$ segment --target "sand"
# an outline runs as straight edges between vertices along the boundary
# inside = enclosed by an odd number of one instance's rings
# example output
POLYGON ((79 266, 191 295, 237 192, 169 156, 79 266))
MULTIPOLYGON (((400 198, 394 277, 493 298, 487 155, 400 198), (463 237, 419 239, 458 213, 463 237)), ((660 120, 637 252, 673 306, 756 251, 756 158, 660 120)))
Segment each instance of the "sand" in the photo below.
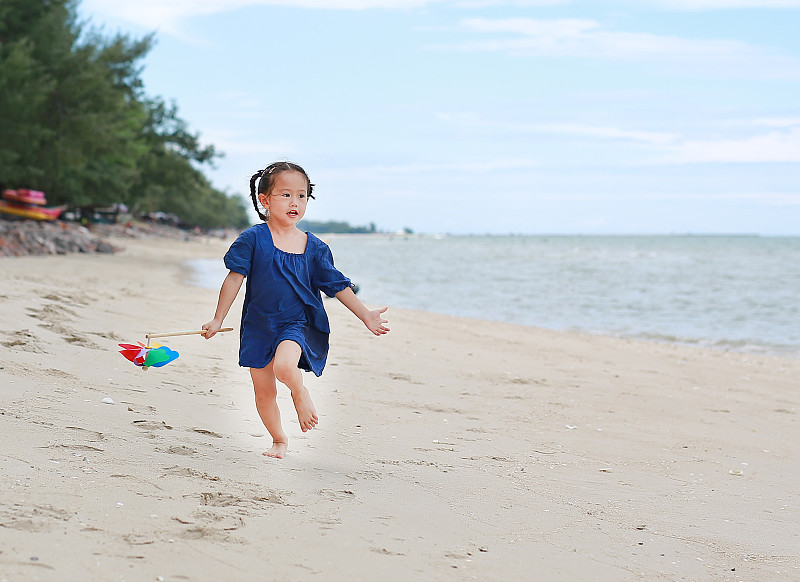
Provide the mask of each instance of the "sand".
MULTIPOLYGON (((197 328, 213 316, 217 292, 186 286, 183 260, 221 256, 227 244, 221 240, 114 240, 127 248, 122 254, 0 259, 0 435, 0 580, 164 581, 249 580, 800 580, 800 427, 797 414, 800 361, 545 330, 389 308, 391 334, 376 339, 335 300, 326 302, 334 331, 328 367, 321 378, 305 375, 322 422, 305 435, 298 427, 287 389, 279 395, 291 448, 283 461, 261 456, 272 443, 256 414, 248 371, 237 366, 237 333, 220 334, 210 341, 192 335, 163 341, 182 355, 166 367, 142 371, 117 354, 117 343, 144 340, 144 333, 197 328)), ((239 297, 226 323, 238 328, 239 297)))

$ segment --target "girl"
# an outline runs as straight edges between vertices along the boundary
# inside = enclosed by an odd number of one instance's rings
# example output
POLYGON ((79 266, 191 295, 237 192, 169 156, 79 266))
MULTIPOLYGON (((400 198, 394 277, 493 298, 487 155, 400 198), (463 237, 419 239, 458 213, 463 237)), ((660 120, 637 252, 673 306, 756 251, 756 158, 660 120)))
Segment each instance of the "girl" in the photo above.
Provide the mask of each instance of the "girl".
POLYGON ((222 285, 214 318, 203 326, 206 339, 213 337, 220 328, 245 278, 247 282, 241 322, 239 366, 249 367, 255 391, 256 408, 262 421, 273 439, 273 445, 264 455, 281 459, 287 451, 288 439, 282 428, 277 400, 276 378, 290 389, 301 429, 304 433, 317 425, 318 417, 310 395, 303 383, 301 369, 320 376, 325 365, 328 349, 329 324, 320 293, 337 298, 377 336, 389 333, 382 315, 388 308, 368 310, 351 290, 351 281, 335 268, 330 248, 314 235, 299 230, 296 225, 303 218, 313 187, 305 171, 298 165, 287 162, 276 162, 253 175, 250 181, 250 193, 255 210, 264 222, 245 230, 231 246, 223 259, 229 272, 222 285))

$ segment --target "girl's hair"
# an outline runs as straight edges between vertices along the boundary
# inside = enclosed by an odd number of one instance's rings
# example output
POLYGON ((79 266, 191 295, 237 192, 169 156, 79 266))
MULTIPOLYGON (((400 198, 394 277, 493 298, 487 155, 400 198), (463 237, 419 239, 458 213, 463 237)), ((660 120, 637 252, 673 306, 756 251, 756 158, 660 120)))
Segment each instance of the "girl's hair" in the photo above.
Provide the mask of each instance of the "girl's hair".
POLYGON ((253 205, 259 217, 263 220, 268 220, 268 215, 265 215, 260 208, 258 202, 257 194, 266 193, 268 196, 275 182, 275 177, 282 172, 298 172, 304 176, 308 185, 307 190, 307 196, 313 199, 312 191, 314 186, 311 182, 305 170, 299 165, 286 161, 271 163, 266 168, 255 173, 250 180, 250 193, 253 205))

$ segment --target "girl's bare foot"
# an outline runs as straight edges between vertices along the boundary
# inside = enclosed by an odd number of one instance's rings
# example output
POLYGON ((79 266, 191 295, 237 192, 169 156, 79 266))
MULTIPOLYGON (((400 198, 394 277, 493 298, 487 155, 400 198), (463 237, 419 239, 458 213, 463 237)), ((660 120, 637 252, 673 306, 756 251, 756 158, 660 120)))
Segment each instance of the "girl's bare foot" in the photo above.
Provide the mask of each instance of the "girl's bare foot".
POLYGON ((302 431, 305 432, 315 427, 318 422, 318 417, 312 400, 308 391, 304 385, 300 389, 292 391, 293 402, 297 412, 298 418, 302 431))
POLYGON ((272 446, 269 450, 263 453, 263 455, 274 458, 281 459, 285 456, 288 446, 288 442, 284 441, 275 441, 272 446))

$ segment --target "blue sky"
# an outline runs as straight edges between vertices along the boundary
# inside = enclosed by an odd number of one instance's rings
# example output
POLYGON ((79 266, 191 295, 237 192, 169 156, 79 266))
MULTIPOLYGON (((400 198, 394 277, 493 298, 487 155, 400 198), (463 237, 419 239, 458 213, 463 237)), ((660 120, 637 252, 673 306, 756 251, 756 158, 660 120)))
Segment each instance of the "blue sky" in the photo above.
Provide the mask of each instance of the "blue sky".
POLYGON ((181 117, 226 156, 208 174, 216 188, 246 196, 249 176, 273 160, 290 159, 304 166, 317 186, 317 198, 309 206, 307 217, 431 233, 753 233, 800 236, 800 0, 173 0, 82 0, 80 14, 109 33, 120 31, 136 37, 155 31, 157 43, 144 63, 146 93, 177 101, 181 117))

